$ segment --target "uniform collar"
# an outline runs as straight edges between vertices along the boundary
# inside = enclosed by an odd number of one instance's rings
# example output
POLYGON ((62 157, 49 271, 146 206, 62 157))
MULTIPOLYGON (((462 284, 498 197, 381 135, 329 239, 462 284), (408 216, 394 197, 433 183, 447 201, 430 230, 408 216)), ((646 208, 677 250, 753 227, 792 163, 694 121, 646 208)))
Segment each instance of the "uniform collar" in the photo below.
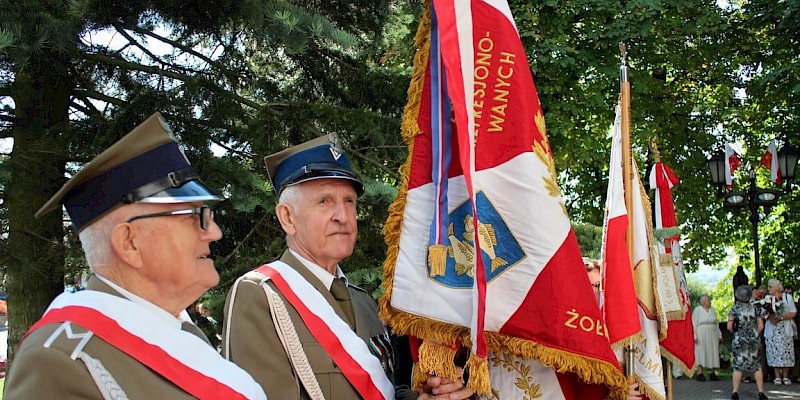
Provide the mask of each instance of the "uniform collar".
POLYGON ((293 250, 292 249, 288 249, 291 254, 306 268, 315 276, 319 279, 322 284, 330 291, 334 278, 344 278, 347 283, 347 278, 343 273, 339 265, 336 266, 336 276, 332 275, 324 268, 306 259, 293 250))
POLYGON ((182 320, 172 315, 168 312, 152 303, 137 295, 121 287, 105 277, 95 273, 95 276, 102 282, 117 292, 123 297, 143 307, 161 319, 170 324, 178 329, 181 329, 182 320))

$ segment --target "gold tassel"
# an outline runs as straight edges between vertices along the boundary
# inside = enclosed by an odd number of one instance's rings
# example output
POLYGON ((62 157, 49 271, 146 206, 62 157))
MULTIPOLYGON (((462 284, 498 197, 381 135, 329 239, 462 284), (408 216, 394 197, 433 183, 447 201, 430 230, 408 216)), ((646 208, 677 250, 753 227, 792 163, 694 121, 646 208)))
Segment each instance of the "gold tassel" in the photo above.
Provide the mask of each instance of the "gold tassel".
POLYGON ((479 394, 484 395, 489 393, 491 389, 488 366, 488 360, 471 353, 466 365, 469 371, 469 380, 466 386, 479 394))
POLYGON ((431 340, 424 340, 419 349, 419 366, 420 372, 424 375, 433 375, 444 378, 447 378, 455 381, 461 378, 460 377, 453 362, 456 354, 456 349, 431 340))
POLYGON ((439 244, 435 244, 428 247, 428 263, 430 267, 430 277, 443 276, 445 275, 446 263, 447 251, 447 247, 443 245, 439 244))
POLYGON ((417 392, 421 392, 426 384, 427 378, 426 374, 422 373, 420 369, 418 364, 415 363, 412 368, 412 376, 411 389, 417 392))

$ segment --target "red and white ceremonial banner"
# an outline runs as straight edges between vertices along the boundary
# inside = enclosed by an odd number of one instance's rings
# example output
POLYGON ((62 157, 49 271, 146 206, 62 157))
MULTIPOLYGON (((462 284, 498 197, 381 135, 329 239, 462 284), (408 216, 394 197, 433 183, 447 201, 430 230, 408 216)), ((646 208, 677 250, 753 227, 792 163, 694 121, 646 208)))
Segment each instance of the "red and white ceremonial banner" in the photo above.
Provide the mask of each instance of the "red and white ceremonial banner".
POLYGON ((632 264, 626 236, 630 220, 626 208, 623 182, 621 112, 617 106, 612 135, 612 144, 609 168, 609 181, 606 200, 601 253, 602 267, 602 277, 600 303, 610 343, 616 350, 641 339, 641 327, 638 316, 638 302, 634 285, 632 264))
POLYGON ((403 180, 384 230, 388 247, 383 285, 386 291, 380 302, 380 315, 396 332, 422 338, 417 372, 455 375, 451 359, 460 344, 471 346, 469 386, 483 393, 502 393, 501 398, 522 398, 518 392, 546 399, 581 399, 624 398, 628 390, 608 340, 557 183, 542 111, 524 51, 506 1, 435 1, 431 13, 424 16, 417 35, 418 48, 403 121, 403 137, 409 148, 409 156, 402 170, 403 180), (455 123, 451 125, 450 106, 455 112, 455 123))
POLYGON ((680 232, 677 222, 671 188, 678 184, 679 180, 672 170, 663 162, 657 161, 651 171, 649 179, 651 189, 655 189, 655 235, 658 239, 656 243, 657 261, 656 270, 658 277, 658 291, 663 312, 667 315, 667 336, 660 343, 663 356, 675 364, 688 376, 692 377, 695 360, 693 327, 691 316, 691 307, 680 250, 680 232))
MULTIPOLYGON (((601 292, 603 312, 611 336, 615 328, 608 319, 631 331, 636 320, 640 324, 640 333, 625 341, 625 346, 633 350, 634 378, 639 384, 639 391, 649 399, 664 400, 666 396, 662 371, 659 328, 663 322, 659 309, 657 287, 657 276, 654 269, 652 246, 653 242, 653 233, 650 224, 650 202, 645 192, 634 160, 623 160, 622 119, 620 108, 618 106, 612 134, 611 161, 609 168, 609 198, 606 202, 607 210, 617 210, 608 214, 614 216, 622 212, 627 212, 628 219, 633 226, 631 239, 634 243, 629 243, 626 238, 626 232, 612 229, 613 218, 606 218, 603 253, 619 252, 619 247, 624 246, 627 256, 613 259, 604 258, 604 275, 603 286, 605 290, 601 292), (617 203, 625 197, 622 180, 623 162, 632 162, 631 201, 630 210, 626 209, 624 200, 620 211, 617 203), (635 310, 630 310, 630 294, 629 282, 616 282, 628 279, 630 266, 633 265, 633 284, 637 305, 635 310), (625 309, 615 303, 625 301, 625 309), (616 284, 621 288, 619 292, 613 291, 616 284), (626 326, 622 319, 630 320, 626 326)), ((618 356, 622 359, 622 349, 617 348, 618 356)))
POLYGON ((770 169, 770 180, 777 185, 782 186, 781 173, 778 163, 777 151, 776 149, 775 140, 773 139, 770 143, 767 150, 760 160, 761 164, 770 169))
POLYGON ((730 144, 725 144, 725 175, 726 185, 728 189, 733 188, 733 183, 732 176, 734 172, 738 169, 741 164, 741 159, 739 155, 733 148, 730 144))
POLYGON ((663 371, 659 341, 666 335, 666 320, 660 309, 660 300, 658 294, 658 275, 655 270, 656 263, 654 247, 654 238, 651 223, 650 203, 642 184, 635 160, 632 160, 633 165, 631 221, 633 225, 633 251, 634 279, 639 306, 639 317, 642 328, 642 339, 632 344, 635 351, 634 361, 635 377, 640 384, 640 390, 647 398, 655 400, 664 400, 666 395, 663 377, 663 371))

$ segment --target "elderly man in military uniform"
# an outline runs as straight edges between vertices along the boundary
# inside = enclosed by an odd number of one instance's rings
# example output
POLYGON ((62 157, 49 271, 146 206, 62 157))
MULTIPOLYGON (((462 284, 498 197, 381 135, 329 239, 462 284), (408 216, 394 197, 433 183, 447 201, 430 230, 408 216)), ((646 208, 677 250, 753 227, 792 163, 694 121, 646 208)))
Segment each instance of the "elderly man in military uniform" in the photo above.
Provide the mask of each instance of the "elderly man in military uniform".
POLYGON ((219 280, 208 245, 222 236, 206 203, 223 199, 199 180, 162 117, 156 113, 93 160, 65 184, 38 212, 37 216, 65 207, 78 233, 92 274, 86 290, 59 295, 22 341, 5 384, 5 399, 266 399, 264 392, 248 373, 222 358, 187 317, 184 310, 219 280))
POLYGON ((223 331, 223 355, 252 374, 272 399, 328 399, 333 400, 415 398, 464 399, 473 394, 462 383, 430 377, 421 395, 404 388, 396 388, 391 380, 392 348, 385 327, 378 317, 376 304, 369 294, 347 282, 339 263, 352 254, 357 236, 356 212, 358 198, 364 191, 363 184, 352 170, 350 162, 333 135, 326 135, 266 157, 267 170, 279 199, 276 209, 277 218, 286 234, 287 248, 280 259, 249 272, 235 282, 227 298, 223 331))

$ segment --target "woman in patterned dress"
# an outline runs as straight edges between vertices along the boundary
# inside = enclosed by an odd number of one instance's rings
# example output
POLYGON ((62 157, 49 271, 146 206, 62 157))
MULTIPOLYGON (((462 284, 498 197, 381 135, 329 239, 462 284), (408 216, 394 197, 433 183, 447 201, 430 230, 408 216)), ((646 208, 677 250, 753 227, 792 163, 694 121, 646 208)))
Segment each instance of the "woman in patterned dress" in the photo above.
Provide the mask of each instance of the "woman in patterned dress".
POLYGON ((734 293, 736 301, 728 315, 727 329, 733 333, 732 347, 733 353, 733 364, 734 372, 732 377, 733 391, 731 399, 739 400, 738 391, 744 371, 753 371, 759 393, 759 400, 764 400, 768 399, 764 392, 763 372, 761 370, 761 360, 759 355, 760 335, 764 328, 763 320, 757 316, 755 308, 750 302, 752 287, 745 285, 740 285, 734 293))
POLYGON ((781 301, 779 305, 765 307, 768 311, 767 317, 769 321, 766 325, 764 334, 765 340, 767 364, 775 370, 774 385, 790 385, 789 371, 795 364, 792 320, 797 312, 794 303, 790 298, 784 297, 783 286, 779 280, 771 278, 768 282, 768 291, 776 300, 781 301))

